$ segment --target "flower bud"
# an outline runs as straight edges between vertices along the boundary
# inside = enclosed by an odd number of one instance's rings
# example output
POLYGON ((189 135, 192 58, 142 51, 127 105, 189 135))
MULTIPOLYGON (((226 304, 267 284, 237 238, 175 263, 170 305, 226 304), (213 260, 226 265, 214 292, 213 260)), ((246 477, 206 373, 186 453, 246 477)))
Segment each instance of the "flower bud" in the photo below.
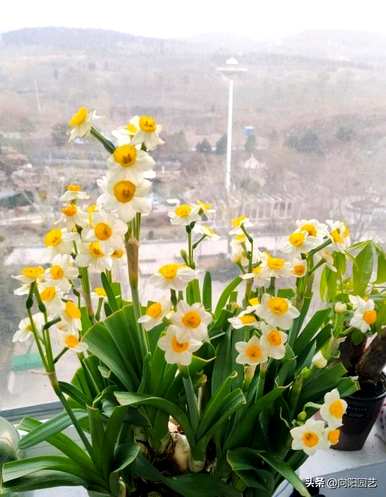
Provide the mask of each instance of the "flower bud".
POLYGON ((297 420, 302 422, 306 421, 307 417, 307 414, 304 410, 300 412, 297 417, 297 420))
POLYGON ((327 360, 320 351, 313 357, 312 361, 312 365, 317 368, 321 369, 325 367, 326 366, 328 361, 327 360))
POLYGON ((341 302, 337 302, 335 305, 335 311, 337 314, 341 314, 346 312, 347 310, 347 306, 346 304, 341 302))

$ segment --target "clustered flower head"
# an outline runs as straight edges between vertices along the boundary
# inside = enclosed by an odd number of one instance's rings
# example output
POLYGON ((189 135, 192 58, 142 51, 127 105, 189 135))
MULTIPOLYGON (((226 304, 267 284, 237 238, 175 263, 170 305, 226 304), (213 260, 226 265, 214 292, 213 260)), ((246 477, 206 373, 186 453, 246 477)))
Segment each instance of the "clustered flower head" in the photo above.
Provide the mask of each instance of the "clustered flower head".
POLYGON ((308 455, 314 454, 317 449, 325 449, 339 442, 340 434, 340 427, 342 424, 342 419, 347 409, 347 402, 340 398, 338 389, 334 389, 324 395, 324 403, 320 407, 320 417, 323 419, 308 418, 305 423, 290 430, 292 438, 292 450, 302 450, 308 455))

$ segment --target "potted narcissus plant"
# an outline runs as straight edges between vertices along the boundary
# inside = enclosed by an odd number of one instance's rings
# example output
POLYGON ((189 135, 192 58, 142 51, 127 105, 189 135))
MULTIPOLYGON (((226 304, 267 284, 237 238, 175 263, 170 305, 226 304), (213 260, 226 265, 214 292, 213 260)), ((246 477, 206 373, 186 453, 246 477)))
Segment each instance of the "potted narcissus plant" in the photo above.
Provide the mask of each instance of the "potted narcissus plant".
MULTIPOLYGON (((273 254, 260 247, 252 223, 242 214, 231 222, 231 257, 239 272, 217 296, 213 293, 211 273, 201 271, 197 249, 201 243, 215 243, 217 235, 212 225, 213 207, 204 201, 183 201, 170 211, 170 220, 186 236, 186 247, 177 258, 158 268, 148 283, 158 289, 158 298, 147 302, 141 298, 139 258, 142 216, 151 214, 150 193, 155 164, 150 154, 162 142, 156 120, 150 116, 137 116, 113 133, 111 139, 94 126, 94 113, 83 107, 70 119, 71 137, 94 137, 107 151, 107 173, 98 183, 102 191, 95 204, 74 180, 61 197, 60 217, 43 238, 50 261, 45 265, 22 268, 16 278, 22 285, 14 292, 25 297, 26 315, 13 340, 17 341, 34 340, 48 378, 64 409, 60 414, 43 422, 28 416, 17 426, 22 436, 17 448, 26 451, 46 440, 57 452, 4 463, 1 473, 2 489, 10 492, 62 486, 83 486, 92 495, 119 497, 180 497, 271 497, 285 479, 304 496, 310 495, 296 472, 307 457, 320 449, 327 450, 338 442, 347 398, 359 387, 339 358, 342 335, 341 317, 331 300, 321 304, 315 288, 316 277, 327 270, 335 274, 349 255, 349 232, 343 222, 304 220, 295 222, 281 251, 273 254), (66 354, 75 354, 80 364, 71 382, 60 379, 61 362, 66 354)), ((344 284, 340 290, 341 301, 350 301, 344 284)))
POLYGON ((341 337, 340 352, 341 360, 351 375, 357 375, 360 386, 359 390, 347 398, 348 408, 343 418, 340 441, 335 448, 343 450, 358 450, 362 448, 386 398, 386 380, 383 370, 386 365, 386 297, 385 287, 386 277, 386 257, 383 248, 378 244, 371 241, 364 241, 347 248, 347 259, 336 260, 335 273, 326 268, 321 281, 322 297, 334 304, 337 315, 336 324, 336 333, 341 337))

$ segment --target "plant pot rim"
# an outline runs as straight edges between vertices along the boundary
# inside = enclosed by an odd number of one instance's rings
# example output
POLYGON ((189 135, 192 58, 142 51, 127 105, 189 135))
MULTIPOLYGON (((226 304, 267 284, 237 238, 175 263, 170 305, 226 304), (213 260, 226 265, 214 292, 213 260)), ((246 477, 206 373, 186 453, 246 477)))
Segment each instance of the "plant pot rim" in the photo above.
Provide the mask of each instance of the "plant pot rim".
POLYGON ((374 401, 379 400, 386 397, 386 374, 382 372, 381 377, 384 381, 382 383, 383 387, 383 391, 380 393, 376 395, 365 395, 363 394, 363 390, 361 388, 356 392, 353 394, 348 396, 347 398, 354 401, 357 400, 362 401, 360 400, 367 401, 371 400, 374 401))

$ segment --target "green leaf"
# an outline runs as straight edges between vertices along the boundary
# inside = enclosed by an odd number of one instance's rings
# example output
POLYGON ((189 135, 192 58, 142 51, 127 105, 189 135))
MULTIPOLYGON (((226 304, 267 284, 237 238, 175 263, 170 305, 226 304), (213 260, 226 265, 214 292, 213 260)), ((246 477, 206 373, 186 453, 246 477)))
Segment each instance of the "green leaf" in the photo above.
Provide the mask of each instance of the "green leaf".
MULTIPOLYGON (((91 459, 82 448, 75 443, 70 437, 62 433, 57 433, 50 436, 45 440, 50 444, 79 465, 85 467, 89 471, 93 471, 94 469, 91 459)), ((45 424, 40 421, 29 417, 25 417, 18 426, 18 430, 30 433, 34 431, 45 424)))
POLYGON ((193 442, 194 438, 193 431, 187 416, 181 408, 172 402, 162 398, 149 395, 143 395, 130 392, 116 392, 115 396, 120 405, 136 407, 137 406, 150 406, 161 410, 174 417, 181 425, 184 430, 187 437, 190 442, 193 442))
POLYGON ((206 271, 204 277, 202 293, 203 297, 203 302, 205 309, 209 312, 211 312, 212 308, 212 281, 210 272, 206 271))
POLYGON ((231 450, 227 451, 226 459, 232 470, 243 482, 248 488, 254 488, 259 490, 258 495, 262 497, 271 497, 273 492, 274 480, 274 475, 267 470, 261 469, 257 466, 256 453, 248 449, 241 449, 231 450))
POLYGON ((142 344, 143 337, 136 324, 131 305, 127 305, 109 316, 105 321, 95 324, 87 333, 84 339, 88 346, 90 351, 108 367, 128 390, 137 390, 139 385, 143 367, 142 344))
POLYGON ((166 477, 156 468, 140 453, 134 462, 134 473, 138 476, 149 481, 162 482, 170 488, 184 497, 242 497, 242 493, 238 491, 231 486, 215 478, 208 474, 202 473, 191 473, 179 476, 171 477, 166 477))
POLYGON ((384 251, 379 247, 377 247, 377 256, 378 254, 377 263, 377 277, 375 283, 377 284, 381 284, 385 282, 386 282, 386 255, 384 251))
MULTIPOLYGON (((52 436, 64 430, 73 424, 67 413, 61 413, 48 421, 40 424, 32 431, 23 437, 19 442, 19 449, 25 449, 34 446, 46 440, 52 436)), ((80 409, 74 409, 73 412, 74 416, 79 420, 83 419, 87 417, 87 412, 80 409)))
POLYGON ((257 456, 262 459, 292 485, 303 497, 310 497, 310 494, 307 489, 304 485, 302 481, 291 467, 281 459, 274 455, 267 452, 257 452, 257 456))
POLYGON ((354 259, 353 266, 353 286, 354 294, 361 296, 364 296, 373 271, 373 261, 374 257, 372 244, 369 241, 364 247, 358 254, 354 259))
POLYGON ((35 490, 40 490, 49 488, 73 486, 87 487, 88 482, 82 479, 66 473, 51 471, 45 471, 40 474, 39 472, 33 475, 8 482, 4 487, 11 490, 13 495, 19 492, 27 492, 35 490))
POLYGON ((38 457, 28 458, 14 461, 4 464, 2 471, 2 476, 5 483, 27 476, 37 472, 49 470, 58 471, 83 479, 91 474, 85 475, 84 469, 77 464, 66 457, 58 456, 40 456, 38 457))
POLYGON ((89 400, 84 394, 81 390, 74 385, 66 382, 60 381, 59 384, 60 388, 63 393, 67 395, 75 402, 80 406, 86 408, 86 406, 89 400))
POLYGON ((337 364, 313 371, 310 377, 308 377, 304 383, 299 403, 299 405, 304 404, 307 402, 317 399, 326 392, 336 387, 338 380, 348 372, 341 363, 337 363, 337 364))
POLYGON ((119 305, 115 296, 114 293, 113 289, 105 273, 103 271, 101 274, 101 280, 102 284, 107 296, 108 302, 109 305, 112 312, 116 311, 119 309, 119 305))
POLYGON ((214 315, 216 320, 226 305, 229 298, 232 293, 237 287, 241 282, 243 280, 239 277, 236 277, 231 281, 223 291, 220 297, 216 306, 214 315))
POLYGON ((330 307, 325 309, 321 309, 316 312, 308 322, 296 339, 293 347, 295 354, 299 354, 303 352, 309 345, 309 344, 318 332, 323 324, 329 320, 331 312, 330 307))

